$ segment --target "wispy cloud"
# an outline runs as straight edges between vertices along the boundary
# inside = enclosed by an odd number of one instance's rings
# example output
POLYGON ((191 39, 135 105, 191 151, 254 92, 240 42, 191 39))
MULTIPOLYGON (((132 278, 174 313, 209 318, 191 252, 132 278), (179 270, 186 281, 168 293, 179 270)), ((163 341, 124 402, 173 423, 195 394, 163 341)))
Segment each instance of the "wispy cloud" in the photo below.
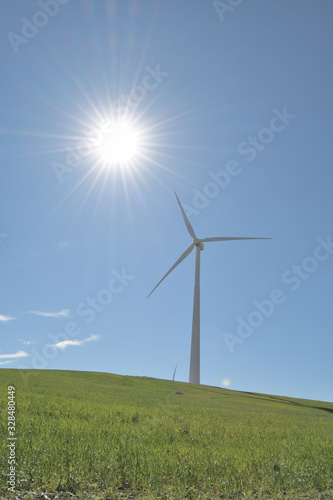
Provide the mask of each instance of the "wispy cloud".
POLYGON ((0 362, 0 366, 1 365, 9 364, 14 362, 14 360, 7 360, 9 361, 0 362))
POLYGON ((101 337, 98 335, 92 335, 92 336, 86 339, 80 340, 67 340, 51 345, 54 347, 63 350, 70 346, 79 346, 86 342, 98 340, 101 337))
POLYGON ((19 342, 23 343, 23 345, 30 345, 35 343, 35 341, 31 341, 20 339, 15 339, 19 342))
POLYGON ((69 242, 67 241, 62 241, 58 242, 58 247, 60 248, 64 248, 69 247, 69 242))
POLYGON ((18 351, 17 353, 11 354, 0 354, 0 359, 12 358, 16 358, 27 357, 31 355, 29 354, 24 351, 18 351))
POLYGON ((64 317, 69 318, 70 316, 70 310, 68 309, 64 309, 62 310, 57 312, 53 312, 35 311, 28 311, 30 314, 34 314, 40 316, 57 318, 60 317, 64 317))
POLYGON ((15 320, 16 318, 8 316, 2 315, 0 313, 0 321, 5 322, 12 320, 15 320))

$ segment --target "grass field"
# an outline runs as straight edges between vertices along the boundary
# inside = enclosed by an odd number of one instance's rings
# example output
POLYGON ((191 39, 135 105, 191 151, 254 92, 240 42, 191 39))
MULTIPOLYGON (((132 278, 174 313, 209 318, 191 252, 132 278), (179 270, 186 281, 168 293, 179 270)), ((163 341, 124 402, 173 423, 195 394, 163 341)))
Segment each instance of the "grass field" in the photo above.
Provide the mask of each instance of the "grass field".
POLYGON ((333 499, 333 404, 299 399, 240 392, 217 388, 147 378, 127 377, 101 373, 61 371, 0 369, 1 429, 1 472, 0 495, 2 499, 18 498, 63 499, 217 499, 333 499), (15 495, 8 491, 9 456, 7 418, 8 386, 15 387, 16 418, 15 495))

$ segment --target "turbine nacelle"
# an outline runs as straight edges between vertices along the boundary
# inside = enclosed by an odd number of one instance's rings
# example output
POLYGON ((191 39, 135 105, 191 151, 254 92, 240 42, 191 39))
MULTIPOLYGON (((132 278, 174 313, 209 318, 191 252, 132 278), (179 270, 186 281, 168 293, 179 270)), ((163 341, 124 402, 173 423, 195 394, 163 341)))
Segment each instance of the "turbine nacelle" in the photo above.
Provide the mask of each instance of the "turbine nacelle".
POLYGON ((199 247, 201 251, 204 250, 204 245, 201 240, 195 239, 194 240, 194 245, 199 247))

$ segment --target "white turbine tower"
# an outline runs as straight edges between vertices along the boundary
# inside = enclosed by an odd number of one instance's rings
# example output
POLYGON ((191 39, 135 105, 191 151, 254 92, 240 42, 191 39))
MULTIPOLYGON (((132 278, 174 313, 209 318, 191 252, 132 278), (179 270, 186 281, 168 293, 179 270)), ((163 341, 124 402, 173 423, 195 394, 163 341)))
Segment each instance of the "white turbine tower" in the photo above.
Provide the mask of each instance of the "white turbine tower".
POLYGON ((188 256, 195 247, 196 249, 195 272, 194 300, 193 305, 193 313, 192 330, 190 363, 189 382, 191 383, 200 384, 200 253, 204 248, 203 242, 210 242, 236 240, 271 239, 271 238, 236 237, 214 237, 202 239, 198 239, 188 219, 176 193, 175 194, 179 205, 188 231, 193 240, 191 244, 150 293, 147 297, 148 298, 166 277, 188 256))

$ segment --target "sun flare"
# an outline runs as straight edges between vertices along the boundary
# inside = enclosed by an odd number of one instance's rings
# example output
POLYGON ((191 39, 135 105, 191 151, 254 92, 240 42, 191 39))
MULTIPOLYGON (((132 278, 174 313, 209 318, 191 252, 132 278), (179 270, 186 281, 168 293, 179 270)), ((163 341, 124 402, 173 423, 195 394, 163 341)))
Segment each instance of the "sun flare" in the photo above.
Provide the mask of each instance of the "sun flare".
POLYGON ((132 164, 139 154, 139 134, 135 127, 128 122, 124 121, 120 121, 114 123, 103 131, 101 141, 97 149, 97 152, 104 166, 118 166, 123 167, 132 164))

